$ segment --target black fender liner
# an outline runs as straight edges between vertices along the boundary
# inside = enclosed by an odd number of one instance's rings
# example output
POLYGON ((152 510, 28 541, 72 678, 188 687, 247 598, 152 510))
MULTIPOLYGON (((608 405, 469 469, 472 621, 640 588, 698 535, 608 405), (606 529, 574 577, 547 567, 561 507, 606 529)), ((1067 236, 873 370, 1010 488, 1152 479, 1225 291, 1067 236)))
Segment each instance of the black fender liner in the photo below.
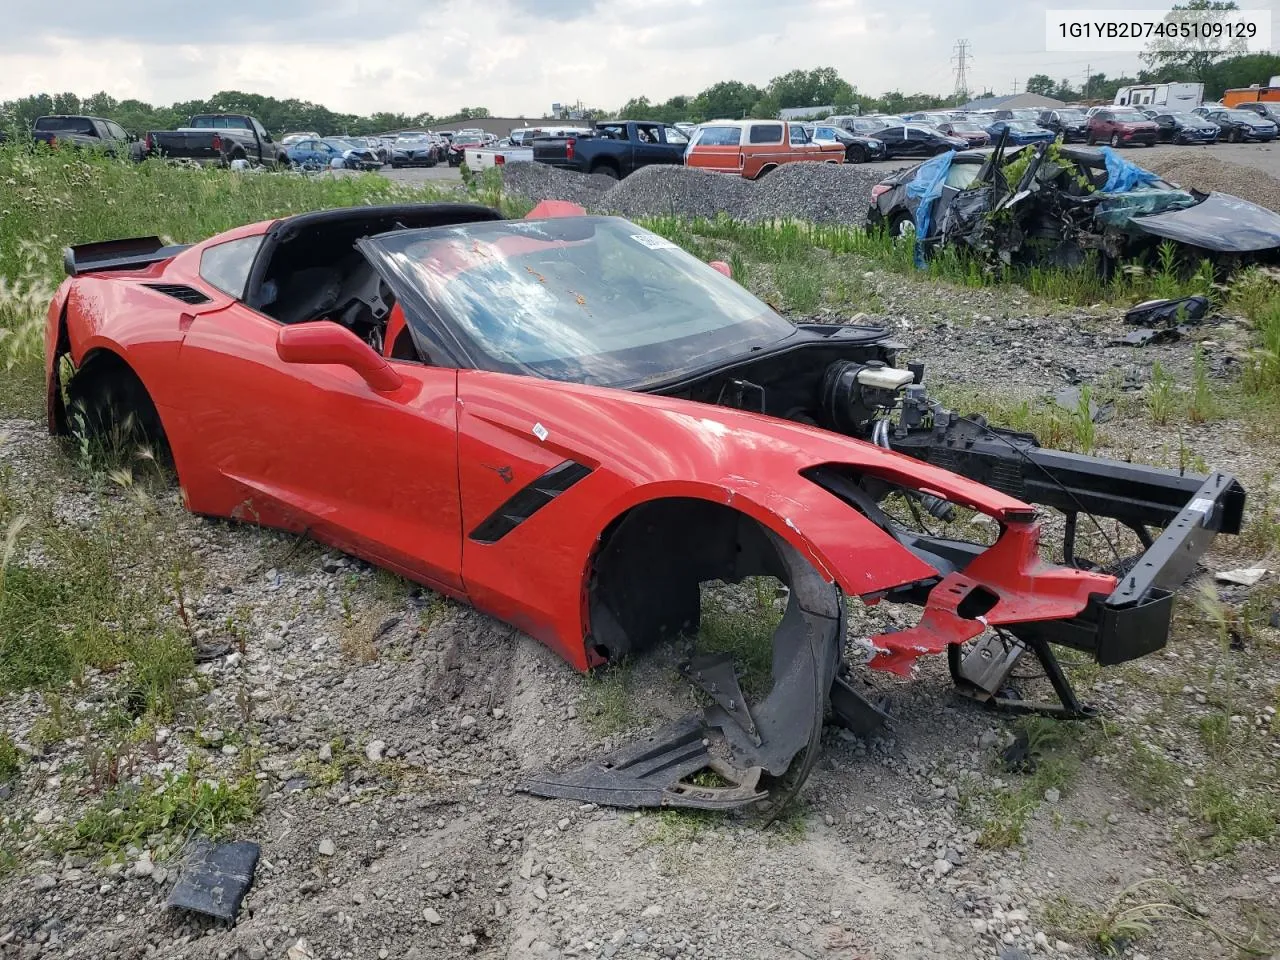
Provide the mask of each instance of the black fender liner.
MULTIPOLYGON (((746 520, 762 536, 758 543, 763 568, 742 573, 773 573, 789 587, 787 608, 772 638, 772 687, 760 704, 750 705, 741 691, 732 663, 726 655, 696 655, 684 668, 686 675, 712 699, 713 704, 599 759, 571 770, 538 774, 519 785, 522 791, 545 797, 580 800, 627 808, 672 806, 705 809, 731 809, 766 799, 770 794, 759 786, 766 777, 780 779, 790 771, 787 800, 798 790, 814 765, 829 693, 837 673, 845 630, 845 602, 838 586, 825 580, 796 549, 775 533, 746 520), (706 769, 720 776, 730 786, 700 786, 686 779, 706 769)), ((650 638, 631 636, 632 649, 644 647, 650 638)), ((661 619, 645 621, 650 628, 658 627, 661 619)))

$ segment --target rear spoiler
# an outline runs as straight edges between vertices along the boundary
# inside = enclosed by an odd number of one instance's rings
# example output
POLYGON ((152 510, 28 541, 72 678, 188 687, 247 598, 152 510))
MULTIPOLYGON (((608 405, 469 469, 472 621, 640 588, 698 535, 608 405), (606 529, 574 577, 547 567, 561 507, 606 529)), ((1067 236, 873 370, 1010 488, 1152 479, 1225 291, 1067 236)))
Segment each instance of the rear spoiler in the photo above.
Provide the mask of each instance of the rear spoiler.
POLYGON ((65 247, 63 258, 65 270, 68 276, 75 277, 88 272, 127 270, 138 270, 173 257, 187 249, 190 245, 165 245, 158 236, 103 241, 65 247))

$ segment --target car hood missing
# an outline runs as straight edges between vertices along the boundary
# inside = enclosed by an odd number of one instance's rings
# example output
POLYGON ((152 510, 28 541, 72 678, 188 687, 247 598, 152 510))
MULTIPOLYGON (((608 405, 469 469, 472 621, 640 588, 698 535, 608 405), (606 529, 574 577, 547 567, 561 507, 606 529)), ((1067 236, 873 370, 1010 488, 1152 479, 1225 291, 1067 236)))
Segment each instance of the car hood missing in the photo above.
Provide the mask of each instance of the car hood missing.
POLYGON ((1135 217, 1130 221, 1133 227, 1149 234, 1220 253, 1243 253, 1263 251, 1280 247, 1280 214, 1233 196, 1213 192, 1195 206, 1157 214, 1135 217))

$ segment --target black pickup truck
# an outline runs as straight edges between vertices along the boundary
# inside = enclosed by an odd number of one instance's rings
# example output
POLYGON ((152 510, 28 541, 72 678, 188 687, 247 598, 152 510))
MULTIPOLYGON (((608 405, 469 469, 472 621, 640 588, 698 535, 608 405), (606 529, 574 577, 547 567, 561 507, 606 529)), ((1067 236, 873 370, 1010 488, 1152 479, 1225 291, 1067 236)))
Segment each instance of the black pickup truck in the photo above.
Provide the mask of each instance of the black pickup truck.
POLYGON ((588 135, 565 137, 537 137, 532 142, 534 161, 558 167, 608 176, 617 179, 625 177, 640 167, 656 164, 682 164, 688 139, 678 128, 668 124, 639 121, 608 121, 598 123, 588 135))
POLYGON ((99 150, 110 156, 119 156, 141 159, 142 146, 116 122, 102 118, 74 115, 47 115, 36 118, 32 131, 33 139, 56 148, 66 147, 99 150))
POLYGON ((286 149, 275 141, 256 118, 246 115, 222 114, 204 114, 191 117, 187 126, 174 131, 149 131, 145 139, 146 149, 149 154, 165 158, 229 166, 236 161, 245 161, 252 165, 275 166, 289 166, 286 149))

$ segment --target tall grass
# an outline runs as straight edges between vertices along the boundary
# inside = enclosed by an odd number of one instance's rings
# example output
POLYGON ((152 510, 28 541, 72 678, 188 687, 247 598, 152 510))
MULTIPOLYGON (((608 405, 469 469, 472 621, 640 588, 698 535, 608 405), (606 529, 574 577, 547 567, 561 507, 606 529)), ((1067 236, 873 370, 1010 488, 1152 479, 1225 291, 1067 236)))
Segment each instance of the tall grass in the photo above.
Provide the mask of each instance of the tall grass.
POLYGON ((0 412, 22 408, 28 413, 36 393, 31 384, 38 376, 44 314, 62 274, 61 249, 67 245, 118 238, 156 235, 176 243, 195 242, 235 226, 316 209, 458 196, 456 192, 412 187, 372 174, 353 176, 247 173, 171 165, 156 161, 137 164, 100 157, 11 145, 0 149, 0 371, 0 412))

